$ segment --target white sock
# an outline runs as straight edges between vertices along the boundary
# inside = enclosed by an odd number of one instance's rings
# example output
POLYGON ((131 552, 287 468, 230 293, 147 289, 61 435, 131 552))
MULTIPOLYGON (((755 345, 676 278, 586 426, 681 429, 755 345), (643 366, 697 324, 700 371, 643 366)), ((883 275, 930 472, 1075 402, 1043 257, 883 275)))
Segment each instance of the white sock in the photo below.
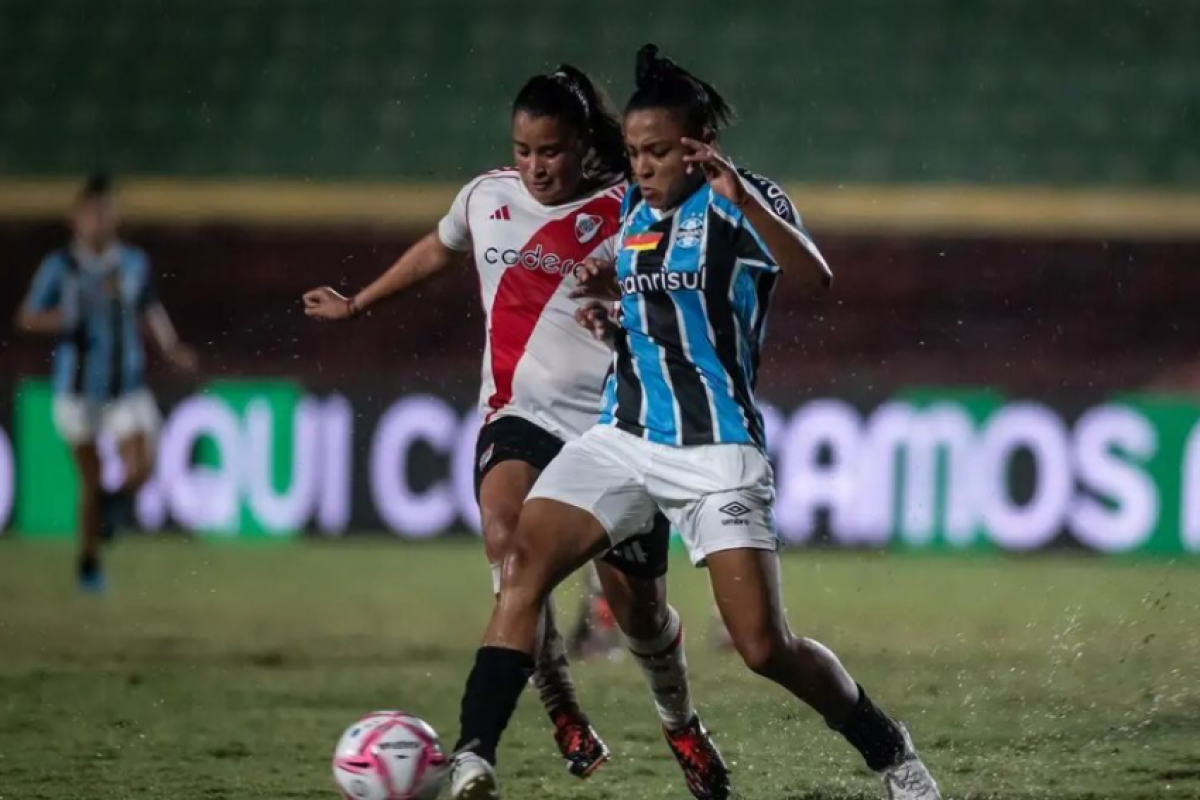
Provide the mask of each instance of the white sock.
POLYGON ((665 626, 660 634, 649 640, 638 640, 626 637, 628 648, 644 673, 660 719, 665 727, 672 731, 680 729, 690 722, 696 713, 691 701, 681 621, 674 607, 668 607, 669 616, 665 626))

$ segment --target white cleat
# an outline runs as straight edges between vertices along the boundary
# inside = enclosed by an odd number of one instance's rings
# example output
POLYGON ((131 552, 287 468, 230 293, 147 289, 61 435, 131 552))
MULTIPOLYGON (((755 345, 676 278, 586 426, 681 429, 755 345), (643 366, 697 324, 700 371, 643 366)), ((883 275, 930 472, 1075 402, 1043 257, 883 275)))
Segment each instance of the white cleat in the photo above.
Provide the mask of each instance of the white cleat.
POLYGON ((912 743, 908 730, 901 725, 906 743, 906 755, 899 763, 880 772, 887 792, 887 800, 941 800, 941 794, 935 781, 918 756, 912 743))
POLYGON ((450 774, 451 796, 452 800, 499 800, 500 797, 494 768, 484 759, 471 751, 465 751, 454 756, 450 774))

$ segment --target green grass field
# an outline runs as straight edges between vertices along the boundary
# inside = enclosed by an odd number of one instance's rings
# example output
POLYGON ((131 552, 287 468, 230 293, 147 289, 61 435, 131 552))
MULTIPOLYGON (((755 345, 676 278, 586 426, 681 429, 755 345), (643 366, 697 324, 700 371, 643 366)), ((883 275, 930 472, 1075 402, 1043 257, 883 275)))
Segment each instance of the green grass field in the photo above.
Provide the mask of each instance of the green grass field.
MULTIPOLYGON (((241 800, 251 798, 333 798, 327 759, 342 728, 371 708, 398 707, 420 714, 453 740, 460 689, 489 606, 487 570, 475 543, 411 546, 378 541, 284 547, 215 546, 177 541, 124 542, 111 556, 112 591, 102 599, 76 596, 71 581, 69 548, 0 541, 0 799, 5 800, 241 800)), ((858 679, 910 725, 949 798, 1200 798, 1200 571, 1192 567, 1061 558, 1020 561, 793 553, 785 558, 788 606, 794 627, 835 647, 858 679)), ((679 560, 670 579, 673 598, 689 623, 694 694, 732 764, 740 796, 757 800, 876 798, 879 786, 850 749, 781 691, 744 672, 735 657, 711 652, 704 641, 709 616, 705 576, 679 560)), ((528 694, 501 752, 501 776, 508 800, 571 797, 641 800, 688 797, 660 737, 640 676, 630 662, 579 666, 582 699, 614 751, 614 761, 584 785, 569 777, 554 756, 548 725, 528 694)), ((568 617, 575 604, 559 602, 568 617)))

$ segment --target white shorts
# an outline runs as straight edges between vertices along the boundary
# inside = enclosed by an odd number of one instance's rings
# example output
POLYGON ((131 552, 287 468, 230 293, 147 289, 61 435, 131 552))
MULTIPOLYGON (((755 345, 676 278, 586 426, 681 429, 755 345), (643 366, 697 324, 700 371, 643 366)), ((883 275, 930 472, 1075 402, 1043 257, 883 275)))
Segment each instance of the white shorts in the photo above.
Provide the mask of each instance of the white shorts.
POLYGON ((614 546, 645 530, 656 511, 661 510, 682 536, 694 564, 701 564, 711 553, 744 548, 775 550, 777 545, 773 504, 775 499, 773 469, 762 451, 750 445, 723 444, 677 447, 653 443, 610 426, 594 426, 579 439, 569 442, 539 477, 527 499, 547 498, 589 511, 602 524, 614 546))
POLYGON ((161 426, 161 417, 153 395, 145 388, 121 396, 106 403, 99 403, 74 395, 56 395, 53 400, 53 418, 58 434, 71 446, 93 442, 104 433, 110 435, 120 442, 138 433, 153 438, 161 426))

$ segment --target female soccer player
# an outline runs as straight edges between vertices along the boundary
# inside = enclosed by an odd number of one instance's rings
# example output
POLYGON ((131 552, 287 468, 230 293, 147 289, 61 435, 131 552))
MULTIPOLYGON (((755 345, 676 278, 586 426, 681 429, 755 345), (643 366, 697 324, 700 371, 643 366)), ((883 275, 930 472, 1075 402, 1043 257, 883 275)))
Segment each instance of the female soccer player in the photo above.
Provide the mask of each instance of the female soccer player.
MULTIPOLYGON (((574 268, 589 256, 612 257, 626 168, 619 118, 585 74, 568 65, 553 74, 532 77, 515 98, 511 122, 516 169, 497 170, 474 179, 461 190, 444 220, 369 287, 348 299, 326 286, 304 295, 307 315, 324 320, 346 319, 473 255, 480 279, 488 327, 480 405, 485 417, 477 448, 477 488, 486 553, 493 566, 494 590, 499 591, 499 569, 525 497, 539 475, 568 440, 576 439, 595 422, 611 352, 575 323, 574 268)), ((596 564, 617 620, 648 681, 670 746, 698 797, 721 797, 728 772, 690 702, 679 616, 665 601, 666 519, 648 536, 641 536, 612 551, 596 564)), ((560 636, 546 616, 534 681, 556 729, 556 741, 572 773, 584 778, 608 758, 608 752, 577 704, 560 636)), ((654 524, 649 517, 638 533, 650 532, 654 524)))
POLYGON ((30 291, 17 316, 16 326, 19 332, 57 337, 53 370, 53 420, 60 435, 71 448, 79 476, 79 586, 86 591, 100 591, 105 587, 100 557, 102 541, 112 535, 119 524, 127 522, 133 494, 149 477, 153 463, 153 439, 161 421, 154 398, 144 384, 144 355, 140 326, 147 323, 158 346, 173 366, 184 372, 196 369, 196 352, 179 341, 172 323, 155 292, 145 253, 117 239, 119 216, 109 177, 97 174, 88 180, 76 199, 71 218, 73 239, 70 245, 47 256, 36 273, 30 291), (104 433, 115 437, 124 467, 124 483, 114 492, 102 492, 97 438, 104 433))
MULTIPOLYGON (((539 606, 558 581, 641 526, 660 509, 680 531, 695 563, 707 565, 717 602, 736 648, 749 668, 779 684, 815 709, 883 775, 890 798, 938 798, 937 786, 915 754, 906 731, 878 708, 825 646, 793 635, 783 614, 773 514, 773 473, 764 451, 763 425, 753 394, 768 301, 779 274, 814 292, 828 287, 832 275, 802 226, 793 205, 775 183, 737 168, 715 148, 717 132, 731 120, 732 110, 712 87, 647 46, 638 54, 635 93, 625 109, 624 136, 635 184, 623 199, 621 245, 614 272, 621 296, 614 366, 598 425, 565 447, 532 488, 503 567, 500 598, 465 689, 460 748, 453 767, 452 796, 458 800, 491 800, 499 795, 491 758, 529 674, 539 606)), ((596 327, 595 309, 583 322, 596 327)))

